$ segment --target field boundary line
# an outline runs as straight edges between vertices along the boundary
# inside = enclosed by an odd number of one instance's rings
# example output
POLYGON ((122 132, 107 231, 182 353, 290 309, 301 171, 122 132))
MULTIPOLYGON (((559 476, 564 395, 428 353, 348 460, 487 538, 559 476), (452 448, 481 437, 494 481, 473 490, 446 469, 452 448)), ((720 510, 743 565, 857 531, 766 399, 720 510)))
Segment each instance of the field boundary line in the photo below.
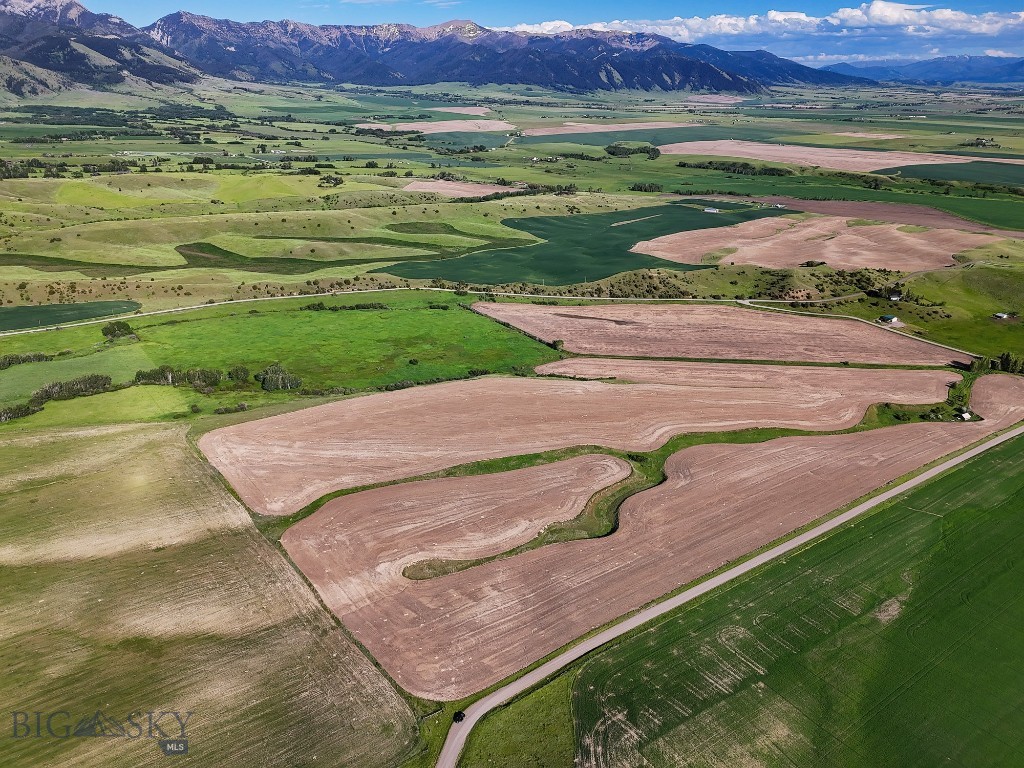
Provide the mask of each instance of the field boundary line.
MULTIPOLYGON (((419 286, 399 286, 390 288, 359 289, 278 296, 250 297, 142 312, 131 312, 108 315, 93 319, 4 331, 0 331, 0 338, 49 331, 107 323, 113 320, 165 315, 228 305, 294 299, 326 297, 401 291, 414 291, 418 290, 451 293, 457 293, 459 289, 419 286)), ((742 300, 730 299, 678 298, 642 298, 582 296, 465 290, 465 294, 477 296, 498 296, 514 298, 557 299, 572 301, 630 302, 730 304, 742 303, 742 300)), ((837 297, 819 301, 826 302, 845 297, 837 297)), ((56 305, 23 305, 28 306, 60 306, 56 305)))
POLYGON ((766 564, 815 541, 824 535, 852 521, 871 510, 995 447, 1024 434, 1024 425, 1019 425, 922 472, 914 477, 867 500, 850 509, 676 595, 646 608, 597 634, 587 638, 519 678, 481 698, 466 708, 463 721, 452 724, 436 763, 436 768, 456 768, 472 728, 485 716, 495 709, 546 680, 581 658, 628 633, 766 564))
MULTIPOLYGON (((850 315, 827 313, 818 313, 802 312, 798 310, 784 307, 768 306, 756 303, 762 300, 754 299, 734 300, 739 304, 752 308, 770 311, 782 312, 810 317, 825 317, 852 320, 898 335, 955 352, 977 358, 982 357, 976 353, 899 331, 898 329, 880 325, 868 320, 850 315)), ((825 301, 817 301, 813 303, 825 303, 825 301)), ((837 299, 826 300, 831 302, 837 299)))

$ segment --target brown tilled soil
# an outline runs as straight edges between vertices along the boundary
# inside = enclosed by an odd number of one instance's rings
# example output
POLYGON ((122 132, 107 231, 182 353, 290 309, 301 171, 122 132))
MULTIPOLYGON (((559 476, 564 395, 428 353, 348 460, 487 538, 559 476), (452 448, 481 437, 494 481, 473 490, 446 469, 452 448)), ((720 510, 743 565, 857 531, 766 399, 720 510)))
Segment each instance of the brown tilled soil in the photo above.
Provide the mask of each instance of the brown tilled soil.
POLYGON ((281 541, 295 563, 317 585, 324 600, 339 617, 362 609, 373 609, 379 600, 394 597, 406 588, 416 587, 401 575, 407 566, 428 559, 473 559, 497 555, 532 539, 544 526, 576 517, 594 493, 630 476, 630 465, 620 459, 600 453, 497 474, 429 480, 388 486, 332 500, 314 514, 287 530, 281 541), (344 579, 332 566, 344 564, 344 579))
POLYGON ((508 132, 517 130, 515 126, 505 121, 484 119, 476 120, 461 120, 408 122, 390 124, 380 123, 359 123, 355 127, 369 129, 378 129, 395 132, 402 131, 418 131, 425 134, 431 134, 451 132, 508 132))
POLYGON ((996 236, 970 233, 949 229, 933 229, 926 232, 903 232, 896 223, 867 226, 849 226, 846 218, 830 216, 799 221, 787 218, 763 218, 728 227, 681 232, 638 243, 631 251, 681 263, 700 264, 706 254, 725 248, 736 248, 736 252, 723 257, 722 261, 773 268, 794 268, 807 261, 823 261, 835 269, 882 268, 906 272, 915 272, 955 265, 953 254, 999 241, 996 236))
POLYGON ((527 136, 542 136, 612 132, 669 128, 692 127, 695 123, 678 123, 663 121, 652 121, 650 122, 613 123, 587 123, 567 122, 562 125, 526 129, 521 132, 527 136))
MULTIPOLYGON (((746 203, 759 202, 782 205, 799 211, 850 218, 860 218, 901 224, 991 233, 1008 237, 1019 237, 1022 233, 997 229, 965 219, 947 212, 928 207, 911 204, 861 201, 807 200, 781 196, 769 196, 754 198, 747 198, 725 195, 712 195, 709 199, 738 200, 746 203)), ((664 197, 679 197, 675 195, 664 195, 664 197)))
POLYGON ((1024 161, 1020 160, 991 157, 981 158, 965 156, 897 151, 882 151, 798 146, 737 140, 709 140, 675 143, 659 147, 664 154, 742 158, 806 166, 813 166, 857 172, 864 172, 909 165, 965 163, 981 160, 1018 164, 1024 161))
POLYGON ((491 111, 489 108, 481 106, 453 106, 451 107, 446 107, 426 108, 426 111, 436 111, 451 114, 460 114, 474 116, 482 116, 487 114, 491 111))
MULTIPOLYGON (((409 541, 394 540, 402 525, 389 517, 405 505, 422 511, 425 499, 417 485, 398 486, 380 500, 374 490, 336 500, 327 515, 299 532, 289 547, 329 605, 399 684, 415 695, 434 700, 456 700, 495 683, 576 638, 911 471, 1024 418, 1024 378, 994 375, 978 382, 976 408, 990 420, 970 424, 912 424, 846 435, 782 438, 759 444, 697 446, 677 453, 666 463, 667 482, 628 499, 621 508, 619 530, 606 538, 555 544, 438 578, 415 582, 402 578, 395 567, 385 566, 378 575, 369 571, 374 555, 385 562, 410 552, 460 546, 461 541, 445 542, 438 533, 461 534, 459 526, 409 530, 409 541), (382 523, 384 540, 377 542, 374 521, 382 523), (377 554, 364 557, 354 542, 377 554)), ((470 504, 468 516, 509 514, 505 497, 488 494, 470 504)), ((459 479, 445 479, 432 484, 427 500, 457 495, 459 479)), ((506 494, 530 499, 546 478, 522 475, 523 484, 506 494)), ((512 526, 531 513, 519 513, 512 526)), ((488 551, 496 544, 486 535, 488 551)))
POLYGON ((467 182, 462 182, 439 180, 418 180, 407 184, 403 189, 408 192, 426 192, 454 198, 467 197, 482 197, 487 195, 515 191, 512 187, 491 184, 467 182))
POLYGON ((674 434, 778 426, 820 431, 855 425, 869 404, 882 402, 930 404, 945 399, 947 384, 960 378, 944 371, 850 370, 716 364, 669 363, 658 370, 675 367, 672 385, 652 383, 626 384, 534 378, 491 378, 438 384, 350 399, 220 429, 202 436, 198 446, 254 512, 267 515, 291 514, 330 491, 416 476, 463 463, 579 445, 600 445, 627 450, 653 450, 674 434))
POLYGON ((648 305, 626 304, 578 306, 555 306, 509 303, 476 303, 474 310, 516 327, 547 342, 563 340, 565 349, 582 354, 707 359, 799 361, 814 362, 848 362, 888 364, 944 365, 953 360, 969 362, 970 357, 856 320, 823 318, 718 305, 648 305))

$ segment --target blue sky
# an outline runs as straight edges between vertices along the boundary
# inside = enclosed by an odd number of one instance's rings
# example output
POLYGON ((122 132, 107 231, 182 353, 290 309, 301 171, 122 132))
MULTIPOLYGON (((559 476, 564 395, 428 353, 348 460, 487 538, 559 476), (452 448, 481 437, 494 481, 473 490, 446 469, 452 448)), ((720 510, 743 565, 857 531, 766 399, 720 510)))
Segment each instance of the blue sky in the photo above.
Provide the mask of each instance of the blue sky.
POLYGON ((287 3, 260 0, 84 0, 91 10, 116 14, 141 26, 177 9, 243 21, 285 18, 319 24, 360 24, 394 22, 428 25, 456 18, 469 18, 486 26, 514 28, 537 32, 561 31, 581 26, 659 33, 685 42, 700 42, 731 49, 762 48, 810 63, 862 58, 918 58, 965 53, 1024 56, 1024 0, 1002 0, 924 5, 875 0, 863 3, 840 0, 736 0, 727 4, 707 0, 687 3, 653 0, 625 3, 620 0, 518 0, 512 3, 489 0, 296 0, 287 3))

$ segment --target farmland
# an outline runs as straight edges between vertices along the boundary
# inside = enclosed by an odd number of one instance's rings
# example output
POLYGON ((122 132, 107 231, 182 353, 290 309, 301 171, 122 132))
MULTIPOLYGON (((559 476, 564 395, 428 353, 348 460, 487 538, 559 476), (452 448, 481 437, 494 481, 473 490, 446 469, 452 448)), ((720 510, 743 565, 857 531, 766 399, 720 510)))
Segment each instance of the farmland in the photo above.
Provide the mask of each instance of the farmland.
POLYGON ((824 430, 854 426, 868 405, 876 402, 933 403, 943 399, 948 383, 958 377, 945 371, 824 370, 818 375, 783 367, 752 370, 748 367, 673 364, 680 385, 693 375, 688 386, 620 385, 600 382, 526 378, 485 378, 413 388, 327 404, 286 415, 248 422, 205 434, 198 445, 251 509, 261 515, 291 515, 331 491, 402 479, 469 462, 585 445, 604 445, 626 451, 650 451, 664 443, 669 436, 685 432, 713 432, 760 427, 783 427, 824 430), (793 400, 789 388, 801 388, 805 397, 793 400), (700 374, 710 375, 708 385, 700 385, 700 374), (364 441, 352 441, 351 434, 366 434, 364 441), (723 392, 722 380, 733 385, 723 392))
POLYGON ((1010 551, 1023 534, 1015 500, 1023 490, 1024 446, 1018 437, 814 545, 769 566, 625 640, 507 708, 481 727, 462 764, 483 765, 508 742, 542 727, 551 735, 544 742, 561 746, 551 752, 536 751, 535 765, 570 766, 575 751, 581 765, 594 765, 610 758, 641 759, 652 765, 722 765, 754 761, 760 764, 927 765, 945 761, 982 766, 1005 765, 1019 747, 1018 637, 1005 629, 1018 605, 1018 560, 997 554, 1010 551), (980 729, 979 717, 997 730, 980 729), (565 737, 575 731, 575 747, 565 737))
POLYGON ((700 204, 684 205, 678 203, 607 213, 505 220, 505 226, 524 231, 539 243, 503 249, 498 253, 486 250, 436 263, 411 262, 378 270, 407 278, 439 278, 451 281, 481 283, 531 282, 558 285, 608 277, 621 272, 662 267, 685 270, 694 268, 678 264, 668 264, 630 250, 636 242, 675 232, 717 228, 779 214, 776 210, 721 203, 724 213, 713 215, 704 213, 700 204))
MULTIPOLYGON (((34 431, 0 436, 0 476, 4 497, 0 543, 0 586, 5 612, 4 648, 7 667, 0 690, 12 707, 64 706, 83 716, 101 710, 121 719, 132 710, 173 709, 195 711, 189 727, 195 748, 213 761, 264 760, 269 753, 282 762, 298 762, 323 749, 362 765, 390 766, 414 740, 414 714, 371 663, 318 606, 299 577, 253 529, 248 514, 186 444, 181 425, 161 424, 34 431), (312 718, 328 727, 313 729, 302 726, 312 718)), ((8 765, 160 766, 167 759, 151 740, 116 739, 97 749, 97 739, 11 741, 4 746, 8 765)))
POLYGON ((746 224, 723 230, 705 230, 697 234, 677 233, 638 243, 632 251, 680 263, 713 263, 720 261, 774 268, 792 268, 815 263, 824 263, 835 269, 853 270, 867 268, 885 269, 902 272, 917 272, 955 266, 954 256, 970 249, 993 244, 998 239, 993 236, 946 230, 915 231, 906 225, 883 224, 864 220, 825 217, 799 220, 777 219, 746 224))
POLYGON ((846 320, 813 321, 782 312, 757 312, 732 306, 690 305, 658 305, 540 306, 510 303, 475 304, 475 310, 521 329, 545 341, 561 340, 567 350, 582 354, 688 358, 693 359, 771 360, 887 364, 944 365, 953 360, 966 361, 962 354, 865 324, 846 320))
MULTIPOLYGON (((703 94, 578 94, 510 86, 308 87, 203 80, 184 92, 110 93, 102 106, 80 91, 0 103, 0 518, 5 696, 13 708, 190 709, 192 751, 203 763, 431 767, 458 711, 570 643, 1021 419, 1022 382, 972 355, 1020 357, 1024 251, 1019 98, 998 93, 939 100, 930 89, 785 90, 746 99, 703 94), (999 149, 959 146, 973 135, 994 137, 999 149), (876 325, 881 314, 899 315, 903 334, 876 325), (685 142, 702 154, 671 155, 657 148, 685 142), (738 143, 748 155, 717 154, 738 143)), ((771 759, 856 765, 879 753, 913 765, 913 746, 887 747, 889 724, 904 716, 938 750, 958 733, 982 764, 998 764, 1020 729, 956 731, 955 716, 1012 723, 1015 710, 969 692, 927 721, 907 715, 953 686, 947 635, 965 638, 965 673, 998 691, 1017 682, 1013 642, 995 634, 1015 570, 998 546, 1017 540, 1010 509, 1020 441, 918 491, 932 496, 891 507, 597 654, 483 721, 465 764, 606 765, 629 759, 735 765, 771 759), (786 635, 799 617, 822 632, 786 635)), ((12 741, 11 765, 158 765, 165 759, 154 744, 12 741)))

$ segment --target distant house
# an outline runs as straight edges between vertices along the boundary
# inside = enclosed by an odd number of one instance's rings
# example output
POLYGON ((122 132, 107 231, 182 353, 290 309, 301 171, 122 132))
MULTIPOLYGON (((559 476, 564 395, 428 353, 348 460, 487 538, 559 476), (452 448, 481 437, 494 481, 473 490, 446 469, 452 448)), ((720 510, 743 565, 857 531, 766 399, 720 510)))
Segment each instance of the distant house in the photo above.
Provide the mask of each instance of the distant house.
POLYGON ((894 324, 898 322, 898 317, 894 315, 890 315, 886 314, 888 315, 883 315, 879 318, 880 322, 888 324, 894 324))
POLYGON ((889 295, 888 300, 892 302, 897 302, 901 301, 903 297, 901 293, 893 293, 889 295))
POLYGON ((972 415, 969 411, 965 411, 959 415, 959 418, 963 420, 964 421, 969 421, 972 419, 972 415))
POLYGON ((702 212, 715 214, 720 213, 720 209, 713 207, 707 207, 702 210, 704 211, 702 212))
POLYGON ((996 319, 1006 319, 1009 317, 1008 313, 1002 312, 996 312, 998 313, 994 313, 993 317, 996 319))

